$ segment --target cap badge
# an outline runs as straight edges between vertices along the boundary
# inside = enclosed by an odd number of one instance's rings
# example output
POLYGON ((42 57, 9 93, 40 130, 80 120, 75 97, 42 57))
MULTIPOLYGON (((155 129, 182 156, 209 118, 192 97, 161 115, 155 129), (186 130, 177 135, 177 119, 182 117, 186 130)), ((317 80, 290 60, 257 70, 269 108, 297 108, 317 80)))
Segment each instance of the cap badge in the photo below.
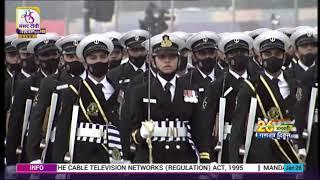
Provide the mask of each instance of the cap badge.
POLYGON ((49 41, 46 37, 43 42, 46 44, 50 43, 49 42, 49 41))
POLYGON ((95 44, 99 44, 99 40, 95 40, 94 43, 95 44))
POLYGON ((75 40, 73 42, 74 47, 75 45, 76 47, 79 43, 79 41, 75 40))
POLYGON ((312 35, 312 33, 308 32, 307 35, 307 37, 311 37, 312 35))
POLYGON ((276 41, 275 40, 275 37, 271 37, 270 40, 272 42, 276 41))
POLYGON ((171 47, 172 45, 172 41, 170 40, 168 35, 165 35, 162 37, 163 39, 160 46, 163 47, 171 47))
POLYGON ((207 42, 208 41, 208 37, 204 37, 206 38, 203 38, 203 42, 207 42))
POLYGON ((139 41, 139 36, 135 36, 135 41, 139 41))
POLYGON ((241 40, 237 39, 232 40, 236 43, 240 43, 238 42, 241 40))

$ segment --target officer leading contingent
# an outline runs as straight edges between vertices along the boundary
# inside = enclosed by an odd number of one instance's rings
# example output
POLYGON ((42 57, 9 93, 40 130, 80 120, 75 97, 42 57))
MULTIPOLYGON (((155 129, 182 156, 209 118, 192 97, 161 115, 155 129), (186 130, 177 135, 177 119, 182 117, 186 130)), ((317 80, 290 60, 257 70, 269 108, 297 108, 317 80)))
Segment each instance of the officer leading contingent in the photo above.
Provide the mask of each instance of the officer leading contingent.
MULTIPOLYGON (((50 106, 50 98, 53 92, 58 92, 58 101, 52 130, 56 129, 55 139, 49 146, 47 162, 63 162, 71 149, 65 139, 70 137, 70 129, 76 129, 73 162, 106 163, 124 159, 139 163, 149 162, 150 154, 147 139, 151 138, 153 147, 152 154, 153 162, 171 162, 176 163, 217 161, 218 124, 220 97, 226 98, 223 143, 221 162, 241 162, 240 147, 244 144, 248 111, 251 97, 259 99, 256 118, 273 118, 272 114, 278 117, 295 119, 300 140, 290 141, 257 139, 253 136, 247 162, 301 162, 302 157, 308 154, 302 150, 306 147, 301 138, 307 119, 304 115, 307 109, 301 107, 310 102, 310 94, 312 87, 317 87, 314 78, 317 71, 317 38, 315 28, 305 27, 283 28, 274 31, 264 28, 248 32, 233 32, 218 34, 206 31, 195 33, 165 33, 151 37, 149 50, 149 32, 142 30, 135 30, 122 34, 111 32, 86 36, 79 35, 78 40, 73 34, 61 38, 57 34, 48 33, 35 39, 21 39, 14 35, 6 37, 6 49, 7 79, 5 87, 6 91, 6 110, 15 109, 14 114, 8 115, 7 147, 6 154, 8 167, 18 162, 39 162, 41 151, 39 145, 44 136, 43 130, 47 129, 46 112, 50 106), (30 122, 22 148, 22 156, 19 160, 15 150, 20 146, 25 106, 27 98, 33 100, 34 105, 30 114, 30 122), (81 106, 76 127, 71 127, 72 109, 75 104, 81 106), (107 126, 115 130, 113 145, 109 146, 107 126), (148 122, 148 95, 149 89, 151 93, 150 105, 150 116, 154 123, 148 122), (129 54, 129 61, 120 65, 124 50, 129 54), (57 91, 57 86, 68 85, 65 89, 57 91), (59 61, 65 65, 58 69, 59 61), (148 127, 154 131, 150 135, 148 127), (152 55, 148 60, 147 52, 152 55), (148 82, 149 69, 151 77, 148 82), (259 153, 266 154, 259 157, 259 153)), ((313 163, 308 156, 308 164, 313 163)))

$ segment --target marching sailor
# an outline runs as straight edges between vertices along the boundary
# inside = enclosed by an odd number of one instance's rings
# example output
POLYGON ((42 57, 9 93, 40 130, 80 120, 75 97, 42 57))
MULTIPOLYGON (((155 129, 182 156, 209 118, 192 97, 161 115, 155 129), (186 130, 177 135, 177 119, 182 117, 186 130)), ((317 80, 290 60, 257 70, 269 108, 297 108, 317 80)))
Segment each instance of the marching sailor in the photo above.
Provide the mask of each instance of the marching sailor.
MULTIPOLYGON (((257 76, 255 75, 261 74, 259 73, 263 70, 262 63, 260 57, 259 52, 257 52, 253 47, 252 50, 253 55, 252 59, 249 61, 248 68, 248 72, 253 76, 257 76)), ((248 35, 252 37, 253 40, 258 36, 263 33, 272 29, 267 28, 258 28, 248 33, 248 35)))
POLYGON ((6 80, 13 77, 14 72, 18 74, 19 72, 20 74, 21 66, 21 65, 18 52, 16 48, 10 43, 14 40, 18 38, 18 35, 16 34, 11 34, 13 35, 5 36, 5 67, 6 65, 5 74, 5 80, 6 80))
MULTIPOLYGON (((284 70, 288 68, 290 68, 294 66, 297 62, 297 58, 298 59, 296 55, 295 54, 294 48, 293 48, 292 44, 291 44, 286 53, 286 59, 284 64, 282 68, 284 70)), ((295 28, 287 27, 282 27, 284 28, 280 28, 276 30, 279 31, 285 34, 290 38, 292 34, 295 30, 295 28)))
POLYGON ((122 60, 124 56, 124 48, 120 42, 121 34, 119 32, 111 31, 112 32, 107 32, 103 34, 105 35, 111 39, 114 46, 114 48, 112 52, 110 53, 109 58, 110 59, 109 64, 109 70, 110 70, 119 66, 120 65, 122 60))
POLYGON ((124 92, 126 91, 126 88, 129 82, 135 77, 139 74, 146 71, 147 70, 147 66, 145 62, 147 53, 144 47, 142 47, 141 43, 147 39, 149 35, 147 31, 138 29, 136 30, 129 31, 123 35, 120 39, 120 43, 125 47, 129 57, 129 61, 125 63, 124 63, 108 72, 108 77, 112 80, 114 84, 118 87, 124 92))
MULTIPOLYGON (((34 73, 29 77, 20 81, 17 86, 14 94, 14 98, 12 108, 16 111, 10 115, 8 127, 7 138, 7 151, 6 153, 11 165, 13 165, 19 162, 29 162, 33 160, 29 155, 26 146, 27 142, 26 138, 28 135, 28 122, 32 107, 36 105, 38 101, 38 92, 40 85, 41 80, 45 77, 56 72, 60 58, 60 54, 57 48, 54 43, 61 37, 55 33, 45 33, 47 34, 41 35, 37 38, 30 41, 27 46, 27 52, 33 54, 36 60, 40 61, 40 70, 34 73)), ((38 163, 36 162, 30 162, 33 163, 38 163)))
POLYGON ((86 163, 113 163, 122 159, 122 151, 119 132, 118 128, 119 122, 118 108, 119 104, 117 101, 119 91, 106 74, 108 70, 108 57, 114 47, 111 40, 102 34, 92 34, 83 38, 76 49, 77 56, 85 65, 88 74, 86 78, 76 85, 70 85, 69 88, 62 92, 62 110, 59 114, 59 120, 57 121, 55 143, 53 147, 54 156, 57 162, 86 163), (79 104, 77 113, 74 113, 77 104, 79 104))
POLYGON ((86 76, 85 69, 83 64, 78 58, 75 51, 77 46, 84 36, 80 34, 71 34, 61 38, 55 42, 56 47, 58 48, 61 53, 62 59, 64 64, 64 68, 62 69, 59 68, 57 73, 44 78, 41 82, 39 90, 38 103, 34 107, 31 114, 30 119, 29 131, 27 147, 29 153, 32 160, 40 160, 46 162, 54 162, 52 155, 52 146, 54 142, 56 129, 55 126, 58 119, 57 116, 59 111, 62 111, 61 106, 62 101, 59 97, 62 90, 68 88, 68 84, 78 83, 79 79, 84 79, 86 76), (57 95, 54 98, 53 94, 57 95))
POLYGON ((197 110, 198 100, 196 90, 192 89, 185 78, 177 78, 177 73, 179 49, 183 48, 183 41, 174 35, 168 34, 161 34, 151 38, 143 43, 144 47, 148 48, 150 53, 152 53, 154 63, 157 69, 156 78, 151 82, 145 83, 134 88, 134 96, 131 101, 131 105, 132 111, 130 128, 131 132, 131 139, 137 146, 134 162, 139 163, 196 163, 199 159, 199 154, 201 162, 210 162, 210 157, 208 150, 208 132, 206 132, 206 124, 200 120, 196 120, 194 115, 197 110), (150 113, 147 112, 150 108, 150 113), (148 94, 150 91, 150 97, 148 94))
POLYGON ((205 32, 200 32, 192 36, 187 40, 186 45, 188 48, 192 50, 193 54, 192 58, 196 60, 196 65, 194 69, 193 69, 185 75, 185 78, 189 79, 190 84, 196 88, 199 93, 200 97, 200 102, 203 98, 205 89, 209 83, 213 81, 222 75, 224 72, 217 67, 217 53, 219 38, 217 34, 213 32, 203 31, 205 32))
MULTIPOLYGON (((218 132, 223 131, 223 136, 222 157, 219 157, 219 163, 228 163, 228 144, 230 136, 232 115, 234 111, 235 107, 236 96, 239 90, 240 85, 244 79, 250 79, 247 71, 247 67, 249 59, 249 49, 251 49, 253 45, 253 41, 251 37, 245 33, 239 32, 235 32, 229 34, 222 37, 219 44, 219 49, 225 54, 229 67, 228 71, 224 73, 224 76, 220 77, 215 81, 211 82, 206 89, 205 96, 202 107, 202 110, 197 119, 206 119, 209 125, 210 133, 211 135, 213 133, 213 125, 219 125, 215 123, 217 114, 222 117, 224 113, 222 130, 217 127, 214 127, 215 129, 219 129, 218 132), (226 99, 225 108, 223 108, 223 112, 219 112, 219 101, 220 97, 224 98, 226 99)), ((214 145, 213 140, 209 142, 212 144, 212 148, 211 157, 213 157, 214 151, 214 145)), ((216 138, 219 134, 215 132, 214 135, 216 138)))
POLYGON ((289 46, 290 42, 289 38, 284 34, 278 31, 268 31, 259 35, 254 41, 254 47, 260 55, 264 70, 257 78, 249 81, 245 79, 240 88, 236 100, 236 105, 232 120, 232 124, 229 147, 229 163, 245 162, 254 163, 298 163, 300 160, 291 143, 291 139, 265 138, 261 139, 256 137, 257 133, 253 131, 259 128, 257 122, 260 118, 263 122, 264 119, 268 120, 279 119, 290 123, 293 119, 293 107, 296 101, 295 95, 296 93, 296 80, 284 73, 281 68, 283 66, 285 58, 285 52, 289 46), (257 108, 249 108, 251 96, 257 99, 257 108), (247 119, 253 121, 251 128, 251 122, 247 122, 247 119), (243 155, 243 162, 239 155, 243 155), (250 112, 257 112, 252 114, 250 112))
POLYGON ((297 63, 292 67, 286 70, 287 71, 292 74, 292 76, 298 80, 299 81, 301 81, 301 76, 309 69, 316 65, 317 57, 318 46, 317 45, 317 38, 313 35, 318 32, 316 32, 313 27, 299 27, 301 28, 296 28, 296 30, 290 37, 291 42, 296 54, 299 58, 297 63))

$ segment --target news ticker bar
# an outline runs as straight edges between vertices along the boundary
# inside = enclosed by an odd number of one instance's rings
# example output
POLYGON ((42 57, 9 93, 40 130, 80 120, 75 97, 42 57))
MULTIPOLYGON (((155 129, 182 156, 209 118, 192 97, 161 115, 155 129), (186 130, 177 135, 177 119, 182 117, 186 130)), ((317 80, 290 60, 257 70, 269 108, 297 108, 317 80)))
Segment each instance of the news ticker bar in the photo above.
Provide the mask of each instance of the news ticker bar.
POLYGON ((304 164, 16 164, 16 172, 22 174, 49 174, 63 173, 67 174, 78 173, 99 173, 103 174, 124 173, 300 173, 304 171, 304 164))

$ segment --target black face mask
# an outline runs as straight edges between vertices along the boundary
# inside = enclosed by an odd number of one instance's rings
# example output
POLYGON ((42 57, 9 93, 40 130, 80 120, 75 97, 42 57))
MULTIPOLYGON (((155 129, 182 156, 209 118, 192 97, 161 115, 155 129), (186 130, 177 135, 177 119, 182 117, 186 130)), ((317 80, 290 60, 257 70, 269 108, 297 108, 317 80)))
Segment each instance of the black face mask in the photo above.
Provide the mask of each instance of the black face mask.
POLYGON ((108 71, 108 63, 98 62, 99 63, 91 64, 89 65, 88 63, 88 71, 94 76, 98 78, 102 77, 106 75, 108 71))
POLYGON ((240 71, 241 72, 246 70, 248 65, 249 57, 250 56, 241 55, 243 54, 239 54, 231 58, 230 59, 230 64, 231 68, 237 71, 240 71))
POLYGON ((72 61, 74 62, 66 62, 65 65, 67 72, 75 76, 77 76, 81 75, 84 71, 85 70, 84 66, 81 62, 77 61, 72 61))
POLYGON ((60 57, 57 58, 49 59, 45 61, 41 61, 40 59, 40 65, 42 69, 45 73, 49 75, 50 74, 52 74, 56 72, 58 68, 59 60, 60 62, 60 57))
POLYGON ((129 59, 131 62, 132 63, 137 67, 140 68, 144 63, 146 59, 146 54, 145 56, 131 57, 129 57, 129 59))
POLYGON ((121 59, 119 60, 113 60, 109 62, 109 69, 112 69, 120 65, 121 63, 121 59))
POLYGON ((178 67, 178 71, 182 71, 186 69, 188 61, 188 57, 186 57, 180 56, 180 62, 178 67))
POLYGON ((312 53, 308 53, 306 54, 301 56, 301 60, 303 64, 309 67, 314 63, 317 55, 312 53))
POLYGON ((212 71, 216 64, 216 59, 212 58, 205 58, 207 59, 199 60, 198 65, 200 70, 204 72, 205 74, 209 74, 211 71, 212 73, 212 71))
POLYGON ((25 59, 20 59, 22 60, 23 70, 30 74, 31 73, 33 73, 37 71, 39 67, 39 65, 35 63, 34 57, 30 57, 25 59))
POLYGON ((20 63, 15 63, 17 64, 8 64, 8 66, 7 66, 10 72, 15 72, 16 73, 20 71, 22 67, 20 63))
POLYGON ((261 60, 263 61, 263 65, 266 70, 271 73, 275 73, 281 70, 282 66, 283 66, 284 60, 279 58, 273 57, 271 57, 269 58, 261 60))

